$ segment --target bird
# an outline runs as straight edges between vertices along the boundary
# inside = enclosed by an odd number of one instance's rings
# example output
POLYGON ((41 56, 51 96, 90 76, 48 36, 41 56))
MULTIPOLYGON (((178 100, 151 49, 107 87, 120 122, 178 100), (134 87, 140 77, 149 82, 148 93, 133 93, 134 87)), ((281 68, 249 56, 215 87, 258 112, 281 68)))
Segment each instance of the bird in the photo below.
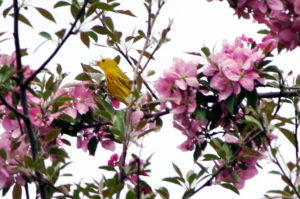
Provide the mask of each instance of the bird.
POLYGON ((118 64, 115 60, 107 58, 98 61, 97 64, 103 71, 106 79, 106 84, 108 91, 112 98, 125 104, 128 105, 127 101, 126 103, 126 98, 130 96, 131 92, 132 81, 128 78, 126 74, 119 68, 118 64))

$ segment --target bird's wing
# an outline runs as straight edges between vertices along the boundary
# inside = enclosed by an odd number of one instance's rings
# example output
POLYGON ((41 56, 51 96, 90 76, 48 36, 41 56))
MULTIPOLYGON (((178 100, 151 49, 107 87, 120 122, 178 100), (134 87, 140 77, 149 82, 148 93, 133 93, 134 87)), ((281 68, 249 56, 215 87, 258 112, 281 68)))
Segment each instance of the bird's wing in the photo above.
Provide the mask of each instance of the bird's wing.
POLYGON ((131 89, 131 85, 132 83, 130 79, 128 78, 124 72, 120 71, 119 75, 117 77, 122 84, 127 88, 128 88, 129 91, 131 89))

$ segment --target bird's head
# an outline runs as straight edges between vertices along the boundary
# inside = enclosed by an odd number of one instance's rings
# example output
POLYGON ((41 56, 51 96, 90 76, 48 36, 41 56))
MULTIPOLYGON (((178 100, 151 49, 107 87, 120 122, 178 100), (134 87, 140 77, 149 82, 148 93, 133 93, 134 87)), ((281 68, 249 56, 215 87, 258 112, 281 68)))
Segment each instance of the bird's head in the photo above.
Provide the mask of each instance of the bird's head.
POLYGON ((117 62, 112 59, 105 58, 107 59, 102 59, 97 62, 97 65, 105 72, 109 71, 110 70, 117 67, 117 62))

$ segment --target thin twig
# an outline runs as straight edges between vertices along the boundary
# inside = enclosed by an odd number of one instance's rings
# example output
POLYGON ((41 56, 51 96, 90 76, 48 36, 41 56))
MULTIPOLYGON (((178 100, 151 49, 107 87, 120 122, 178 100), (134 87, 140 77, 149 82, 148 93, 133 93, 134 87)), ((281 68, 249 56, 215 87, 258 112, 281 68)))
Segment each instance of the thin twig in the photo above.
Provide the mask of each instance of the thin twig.
POLYGON ((65 36, 62 40, 58 45, 56 48, 48 58, 33 74, 25 81, 24 85, 25 89, 35 77, 41 72, 54 57, 59 51, 66 41, 73 33, 73 31, 77 23, 84 13, 86 7, 89 1, 90 0, 85 0, 83 5, 80 10, 75 20, 72 24, 71 27, 65 36))

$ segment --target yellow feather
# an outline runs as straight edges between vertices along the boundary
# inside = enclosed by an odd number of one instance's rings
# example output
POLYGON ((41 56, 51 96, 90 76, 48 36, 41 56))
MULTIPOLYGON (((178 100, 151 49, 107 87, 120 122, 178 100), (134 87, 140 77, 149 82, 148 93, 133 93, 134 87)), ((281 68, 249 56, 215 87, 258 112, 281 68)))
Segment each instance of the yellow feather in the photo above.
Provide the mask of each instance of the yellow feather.
POLYGON ((103 70, 106 78, 106 83, 108 90, 110 94, 113 98, 126 104, 125 98, 129 96, 130 94, 131 87, 132 83, 131 81, 126 75, 118 66, 117 62, 111 59, 103 59, 98 62, 98 66, 103 70))

